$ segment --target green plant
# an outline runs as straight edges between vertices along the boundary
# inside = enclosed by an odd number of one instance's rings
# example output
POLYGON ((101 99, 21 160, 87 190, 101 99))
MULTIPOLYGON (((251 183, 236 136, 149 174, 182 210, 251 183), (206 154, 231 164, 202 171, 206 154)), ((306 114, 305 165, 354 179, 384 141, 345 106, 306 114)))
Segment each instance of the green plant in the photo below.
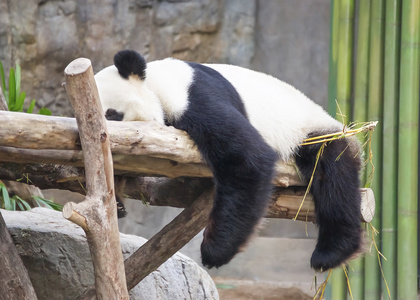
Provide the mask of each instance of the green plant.
MULTIPOLYGON (((6 80, 3 65, 0 60, 0 69, 1 85, 3 92, 5 98, 10 111, 23 112, 23 107, 26 97, 26 93, 20 91, 21 77, 21 67, 16 63, 16 68, 10 68, 8 84, 8 89, 6 86, 6 80)), ((33 99, 30 104, 26 112, 28 113, 32 113, 36 103, 36 99, 33 99)), ((39 110, 39 114, 46 115, 51 115, 51 111, 48 109, 43 107, 39 110)))
MULTIPOLYGON (((20 210, 20 211, 31 210, 31 205, 27 201, 16 195, 10 196, 4 183, 0 180, 0 208, 13 211, 20 210)), ((53 201, 45 199, 41 197, 37 196, 32 196, 33 200, 32 202, 33 206, 45 207, 56 210, 61 211, 63 207, 62 205, 53 202, 53 201)))

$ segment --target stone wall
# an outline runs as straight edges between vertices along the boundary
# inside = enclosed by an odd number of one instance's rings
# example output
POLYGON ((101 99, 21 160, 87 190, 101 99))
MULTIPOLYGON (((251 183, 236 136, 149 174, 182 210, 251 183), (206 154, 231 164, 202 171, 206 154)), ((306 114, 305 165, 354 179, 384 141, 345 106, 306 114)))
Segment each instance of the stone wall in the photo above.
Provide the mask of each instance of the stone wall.
POLYGON ((54 114, 72 115, 62 84, 64 80, 63 71, 67 64, 77 57, 90 57, 95 71, 112 64, 113 55, 122 48, 138 49, 149 61, 170 56, 197 62, 226 62, 244 65, 248 65, 253 54, 256 0, 230 0, 225 2, 221 0, 167 1, 137 0, 105 0, 101 1, 89 0, 65 0, 61 1, 43 0, 34 1, 18 0, 9 1, 0 0, 0 59, 8 70, 16 61, 21 65, 23 72, 22 88, 30 97, 38 99, 38 105, 50 108, 54 114))
POLYGON ((91 58, 95 72, 111 64, 113 55, 120 49, 127 48, 138 50, 149 60, 172 56, 190 61, 230 63, 252 68, 269 73, 295 85, 309 96, 319 101, 326 99, 328 60, 328 32, 329 0, 323 0, 186 0, 63 0, 59 1, 47 0, 0 0, 0 59, 7 70, 17 61, 23 69, 22 88, 30 97, 38 100, 38 106, 45 106, 51 109, 55 115, 72 115, 62 84, 64 80, 63 71, 67 64, 77 57, 91 58))

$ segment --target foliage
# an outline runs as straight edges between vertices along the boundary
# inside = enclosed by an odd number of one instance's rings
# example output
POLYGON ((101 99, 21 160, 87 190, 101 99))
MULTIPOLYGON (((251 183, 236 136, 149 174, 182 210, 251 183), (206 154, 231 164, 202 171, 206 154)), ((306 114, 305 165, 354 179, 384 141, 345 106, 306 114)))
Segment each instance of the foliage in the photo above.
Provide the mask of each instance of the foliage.
MULTIPOLYGON (((27 201, 16 195, 10 196, 4 183, 0 180, 0 208, 13 211, 19 210, 20 211, 31 210, 31 205, 27 201)), ((52 201, 43 198, 38 196, 32 196, 33 199, 33 203, 35 206, 44 207, 60 211, 62 210, 63 206, 52 201)))
MULTIPOLYGON (((23 108, 26 96, 26 92, 21 92, 21 67, 16 63, 16 68, 10 68, 8 83, 8 87, 6 87, 6 79, 2 62, 0 60, 0 74, 1 86, 9 111, 19 112, 23 112, 23 108)), ((28 202, 17 195, 10 196, 4 183, 0 180, 0 208, 13 211, 18 210, 22 211, 31 209, 31 206, 28 202)), ((62 210, 62 205, 57 204, 50 200, 48 200, 38 196, 32 196, 33 200, 31 203, 36 206, 40 206, 50 208, 56 210, 62 210)), ((30 104, 26 112, 28 113, 32 113, 36 103, 36 99, 33 99, 30 104)), ((51 115, 51 111, 44 107, 39 110, 39 114, 46 115, 51 115)))
MULTIPOLYGON (((26 97, 26 93, 20 91, 21 85, 21 67, 16 63, 16 68, 10 68, 8 84, 8 89, 6 86, 6 80, 3 65, 0 60, 0 73, 1 85, 3 92, 5 98, 10 111, 23 112, 23 107, 26 97)), ((36 99, 33 99, 30 104, 26 112, 28 113, 32 113, 36 103, 36 99)), ((46 115, 51 115, 51 111, 48 109, 43 107, 39 110, 39 114, 46 115)))

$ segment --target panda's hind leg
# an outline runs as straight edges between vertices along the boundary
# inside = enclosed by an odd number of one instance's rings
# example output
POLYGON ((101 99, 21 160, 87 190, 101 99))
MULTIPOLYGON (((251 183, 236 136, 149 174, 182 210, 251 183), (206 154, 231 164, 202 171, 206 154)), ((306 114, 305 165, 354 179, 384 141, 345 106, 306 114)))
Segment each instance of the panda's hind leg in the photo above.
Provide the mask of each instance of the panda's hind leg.
MULTIPOLYGON (((361 197, 359 189, 359 173, 361 166, 358 143, 354 140, 342 138, 326 144, 320 157, 315 171, 311 189, 315 203, 316 221, 319 228, 318 241, 311 258, 311 267, 318 271, 324 271, 338 266, 345 262, 361 251, 362 235, 360 216, 360 207, 361 197)), ((307 179, 311 178, 321 144, 301 146, 296 156, 296 163, 302 174, 307 179)))

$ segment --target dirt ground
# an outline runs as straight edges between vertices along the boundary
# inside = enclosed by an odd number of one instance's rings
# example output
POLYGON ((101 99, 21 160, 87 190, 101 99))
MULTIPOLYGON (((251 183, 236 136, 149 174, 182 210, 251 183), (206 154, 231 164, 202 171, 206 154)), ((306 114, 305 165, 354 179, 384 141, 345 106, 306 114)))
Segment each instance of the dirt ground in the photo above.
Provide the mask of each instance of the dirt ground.
POLYGON ((291 300, 312 300, 313 298, 297 288, 293 287, 285 288, 272 284, 262 283, 251 281, 236 281, 220 278, 214 278, 214 280, 218 289, 220 300, 291 300))

